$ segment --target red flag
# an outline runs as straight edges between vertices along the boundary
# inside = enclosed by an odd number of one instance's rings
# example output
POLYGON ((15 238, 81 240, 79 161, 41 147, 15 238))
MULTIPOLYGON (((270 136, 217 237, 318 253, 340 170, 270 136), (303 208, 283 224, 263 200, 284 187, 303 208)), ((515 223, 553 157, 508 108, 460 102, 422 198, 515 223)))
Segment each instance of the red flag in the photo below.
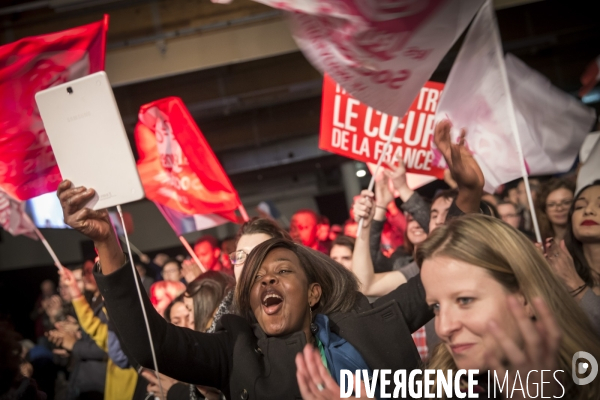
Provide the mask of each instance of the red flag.
POLYGON ((63 31, 50 34, 25 38, 0 47, 0 186, 13 197, 24 200, 55 190, 62 179, 40 117, 34 98, 36 92, 104 69, 105 46, 108 23, 108 14, 102 21, 63 31))
POLYGON ((188 215, 197 214, 218 214, 237 223, 234 212, 241 204, 238 196, 229 179, 200 130, 180 98, 168 97, 142 106, 139 113, 139 120, 135 130, 135 137, 139 155, 138 170, 148 199, 188 215))
POLYGON ((14 236, 19 235, 24 235, 37 240, 37 236, 35 233, 36 228, 30 218, 25 214, 24 205, 21 201, 16 200, 0 189, 0 227, 14 236))
MULTIPOLYGON (((365 105, 343 90, 327 73, 324 78, 319 148, 367 163, 377 163, 394 126, 399 118, 385 114, 365 105)), ((403 160, 407 171, 411 173, 434 176, 440 179, 443 178, 444 170, 434 165, 434 154, 431 148, 437 104, 445 84, 430 81, 422 88, 398 126, 398 130, 384 159, 387 163, 396 164, 399 159, 403 160)))

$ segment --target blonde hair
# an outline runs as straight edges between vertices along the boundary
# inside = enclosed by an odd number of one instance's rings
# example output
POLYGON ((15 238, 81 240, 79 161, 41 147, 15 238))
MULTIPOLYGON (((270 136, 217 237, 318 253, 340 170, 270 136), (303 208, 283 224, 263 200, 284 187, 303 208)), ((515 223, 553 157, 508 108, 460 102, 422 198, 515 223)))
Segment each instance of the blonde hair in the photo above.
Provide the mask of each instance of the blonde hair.
MULTIPOLYGON (((520 292, 530 305, 533 298, 540 297, 545 301, 557 322, 562 334, 558 358, 558 369, 564 370, 568 380, 564 383, 567 399, 600 399, 600 378, 586 386, 578 386, 570 382, 573 355, 579 351, 587 351, 600 360, 600 344, 588 319, 537 248, 521 233, 498 219, 478 214, 471 214, 454 220, 445 226, 437 228, 417 250, 416 261, 420 267, 426 259, 438 256, 444 256, 486 269, 494 278, 511 292, 520 292)), ((447 370, 456 368, 454 361, 446 346, 442 344, 433 352, 428 368, 447 370)))

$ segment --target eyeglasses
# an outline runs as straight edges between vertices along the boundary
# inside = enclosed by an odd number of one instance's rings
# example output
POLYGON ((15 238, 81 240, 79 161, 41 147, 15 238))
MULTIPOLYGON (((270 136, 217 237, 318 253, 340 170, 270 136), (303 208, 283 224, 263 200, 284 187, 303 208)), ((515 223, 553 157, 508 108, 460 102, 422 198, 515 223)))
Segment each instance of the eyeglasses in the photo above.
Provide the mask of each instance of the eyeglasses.
POLYGON ((567 208, 570 207, 573 202, 573 199, 569 199, 571 200, 564 200, 560 202, 556 203, 548 203, 546 206, 547 209, 555 209, 559 207, 567 208))
POLYGON ((235 265, 240 265, 244 263, 248 255, 244 250, 239 250, 229 254, 229 258, 232 264, 235 265))

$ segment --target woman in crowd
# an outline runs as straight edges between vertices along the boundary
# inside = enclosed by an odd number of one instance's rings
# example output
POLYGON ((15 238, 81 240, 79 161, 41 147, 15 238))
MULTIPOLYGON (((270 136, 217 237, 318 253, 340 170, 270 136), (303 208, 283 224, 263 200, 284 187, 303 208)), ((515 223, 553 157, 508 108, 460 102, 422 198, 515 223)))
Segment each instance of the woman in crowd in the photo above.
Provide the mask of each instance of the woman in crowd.
POLYGON ((568 225, 568 214, 574 198, 574 187, 573 183, 565 179, 561 179, 553 178, 541 185, 540 189, 536 198, 536 204, 538 220, 543 239, 546 240, 550 238, 558 242, 564 239, 568 225))
MULTIPOLYGON (((543 386, 544 396, 577 400, 591 400, 600 398, 600 381, 596 380, 587 385, 575 385, 571 377, 573 370, 572 358, 578 351, 586 351, 596 358, 600 358, 600 343, 592 331, 589 321, 536 248, 523 234, 497 219, 482 215, 472 214, 455 220, 435 230, 417 251, 417 261, 420 266, 428 303, 436 315, 436 330, 443 342, 431 358, 427 368, 444 370, 477 369, 485 373, 477 377, 478 383, 474 391, 482 399, 502 398, 525 399, 539 396, 543 386), (489 371, 494 371, 502 383, 506 372, 508 379, 501 396, 500 388, 487 388, 489 371), (522 389, 507 394, 515 384, 522 389), (540 370, 552 371, 543 377, 540 370), (560 385, 551 377, 556 376, 560 385)), ((339 389, 329 382, 327 396, 316 390, 308 383, 315 380, 327 381, 312 349, 306 349, 297 358, 299 386, 305 400, 328 399, 339 398, 339 389)))
MULTIPOLYGON (((294 399, 300 396, 296 377, 295 356, 308 342, 320 345, 332 374, 339 380, 339 369, 405 369, 409 371, 419 366, 420 360, 410 334, 431 319, 432 314, 426 303, 420 279, 416 278, 371 305, 360 292, 354 275, 328 257, 284 239, 272 239, 257 246, 245 260, 245 266, 238 278, 235 299, 242 317, 227 315, 221 318, 220 329, 214 334, 195 332, 168 324, 153 308, 142 292, 143 302, 151 327, 159 367, 163 373, 181 381, 218 388, 229 398, 294 399), (329 329, 336 326, 336 333, 329 329)), ((71 187, 70 181, 63 181, 58 191, 66 223, 92 239, 99 253, 101 271, 96 276, 108 310, 130 352, 144 366, 153 367, 152 357, 144 326, 142 309, 134 290, 134 275, 116 239, 106 210, 94 211, 83 207, 94 194, 93 190, 71 187)))
MULTIPOLYGON (((573 355, 582 350, 600 358, 600 347, 589 322, 534 245, 522 234, 497 219, 479 215, 469 215, 456 220, 432 233, 429 239, 418 248, 417 255, 428 302, 436 314, 436 332, 443 342, 431 359, 429 368, 495 370, 498 374, 507 369, 512 379, 516 370, 525 371, 548 369, 565 371, 557 375, 566 393, 563 398, 576 399, 597 399, 600 395, 600 381, 586 386, 574 385, 571 379, 573 355)), ((561 397, 561 386, 548 384, 545 393, 561 397)), ((529 382, 532 391, 540 381, 539 376, 529 382)))
POLYGON ((176 326, 188 328, 193 330, 193 319, 190 311, 186 305, 184 301, 184 294, 181 294, 170 303, 165 310, 164 315, 165 320, 170 323, 176 326))
POLYGON ((567 230, 564 241, 559 242, 555 240, 551 241, 547 249, 546 256, 549 262, 568 288, 590 319, 596 332, 600 335, 600 180, 579 190, 574 202, 569 211, 568 217, 567 230))
POLYGON ((208 271, 202 274, 188 285, 183 299, 190 313, 191 319, 191 328, 199 332, 205 332, 212 326, 220 304, 223 300, 233 289, 235 285, 234 278, 219 271, 208 271))

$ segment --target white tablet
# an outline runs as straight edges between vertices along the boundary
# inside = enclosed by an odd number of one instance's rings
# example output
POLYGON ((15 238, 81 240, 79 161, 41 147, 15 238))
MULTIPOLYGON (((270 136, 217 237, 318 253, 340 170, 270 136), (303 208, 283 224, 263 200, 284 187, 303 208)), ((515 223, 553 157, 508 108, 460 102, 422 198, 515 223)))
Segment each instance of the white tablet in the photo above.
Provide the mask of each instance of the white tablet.
POLYGON ((127 136, 111 87, 105 72, 99 72, 38 92, 35 97, 41 117, 63 179, 68 179, 76 186, 83 186, 95 189, 96 195, 86 206, 97 210, 142 199, 144 192, 127 136))

